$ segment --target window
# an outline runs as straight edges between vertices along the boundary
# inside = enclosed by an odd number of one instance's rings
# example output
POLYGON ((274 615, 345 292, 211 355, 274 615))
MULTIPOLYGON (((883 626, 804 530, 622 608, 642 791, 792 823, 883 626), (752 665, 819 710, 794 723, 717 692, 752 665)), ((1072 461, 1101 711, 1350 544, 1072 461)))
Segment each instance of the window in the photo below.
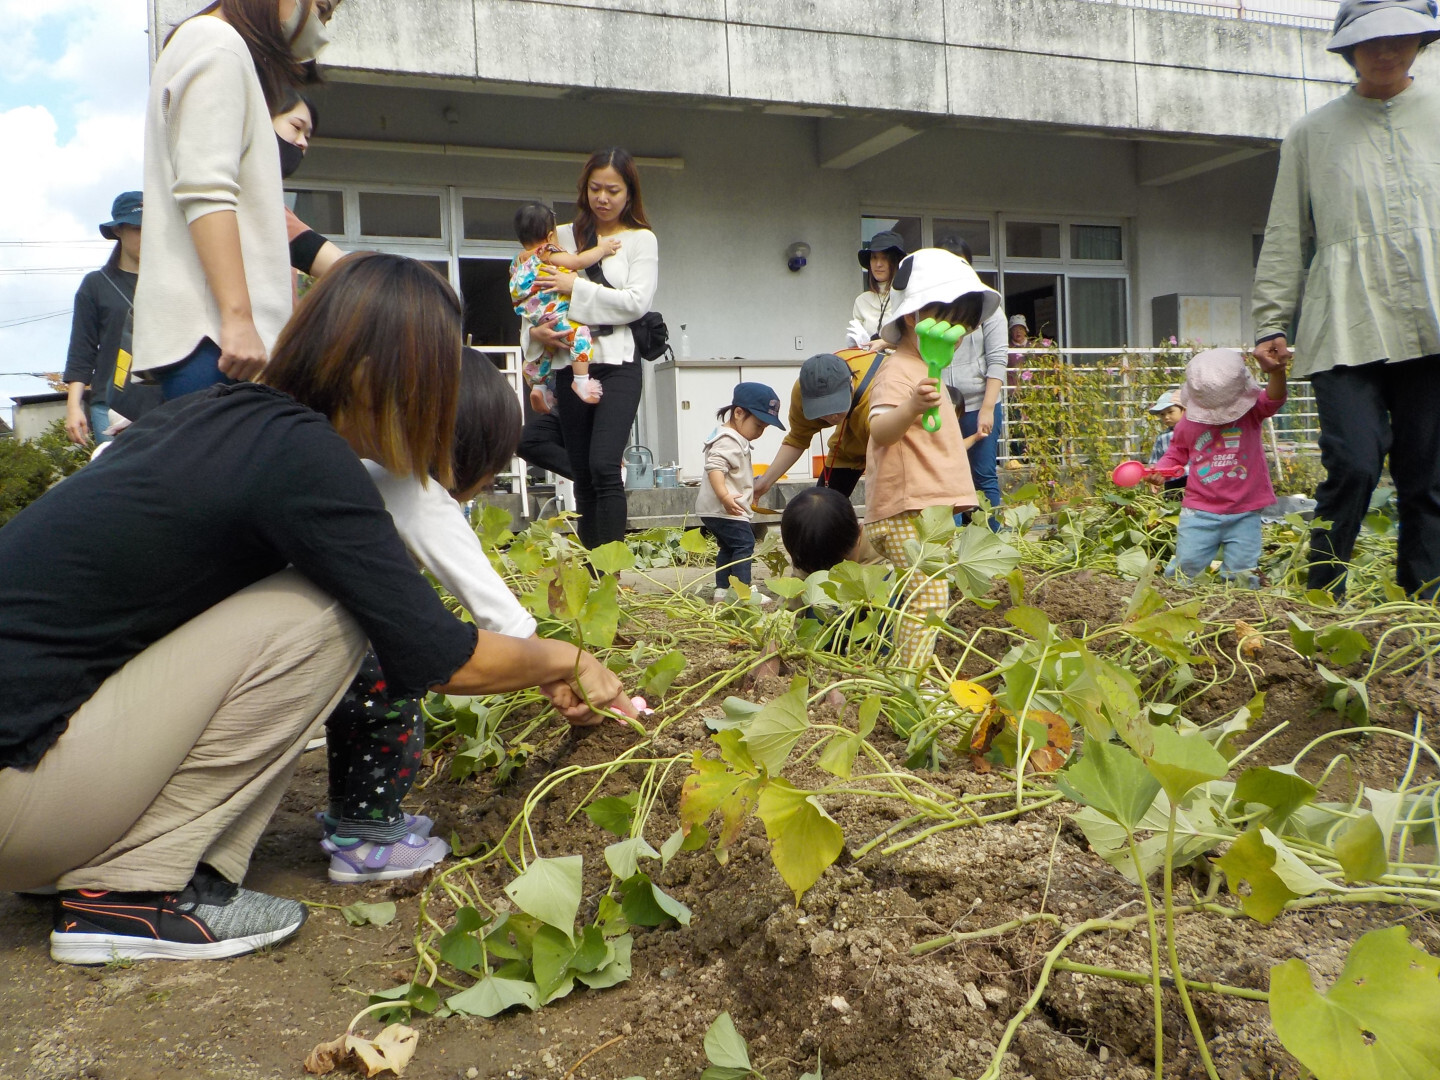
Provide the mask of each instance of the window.
POLYGON ((286 192, 286 202, 298 218, 316 232, 333 237, 342 237, 346 234, 343 192, 335 190, 296 189, 286 192))
POLYGON ((1060 233, 1061 227, 1058 223, 1042 222, 1007 221, 1005 227, 1005 257, 1012 259, 1059 259, 1061 255, 1060 233))
POLYGON ((1122 227, 1115 225, 1070 224, 1070 257, 1074 260, 1090 260, 1118 262, 1122 260, 1122 227))
POLYGON ((1070 314, 1070 345, 1080 348, 1122 348, 1128 340, 1126 309, 1126 280, 1122 278, 1093 278, 1072 276, 1069 280, 1070 314))
POLYGON ((366 236, 378 236, 425 239, 442 239, 442 194, 360 191, 359 195, 360 233, 366 236))
POLYGON ((468 241, 493 241, 516 242, 514 220, 517 210, 531 200, 498 199, 475 197, 464 197, 462 201, 463 227, 463 238, 468 241))
POLYGON ((991 229, 989 219, 950 219, 936 218, 933 223, 933 246, 957 253, 961 253, 960 240, 967 244, 975 260, 989 259, 992 254, 991 229))

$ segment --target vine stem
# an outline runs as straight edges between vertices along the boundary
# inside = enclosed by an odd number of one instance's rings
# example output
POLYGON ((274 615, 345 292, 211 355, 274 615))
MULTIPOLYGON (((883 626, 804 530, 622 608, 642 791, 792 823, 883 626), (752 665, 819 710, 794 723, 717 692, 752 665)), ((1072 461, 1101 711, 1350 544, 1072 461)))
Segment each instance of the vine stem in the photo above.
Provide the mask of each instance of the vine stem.
MULTIPOLYGON (((1141 985, 1151 983, 1151 976, 1145 973, 1102 967, 1068 960, 1061 957, 1054 965, 1054 969, 1079 974, 1086 974, 1141 985)), ((1213 982, 1206 982, 1186 979, 1185 983, 1189 990, 1232 996, 1260 1002, 1269 1002, 1269 994, 1265 991, 1251 989, 1213 982)))
POLYGON ((1149 980, 1152 988, 1154 1019, 1154 1080, 1161 1080, 1163 1073, 1163 1057, 1164 1037, 1159 945, 1159 936, 1153 901, 1132 831, 1127 826, 1126 833, 1127 843, 1145 905, 1151 958, 1151 971, 1149 980))
MULTIPOLYGON (((1172 974, 1181 1003, 1197 1045, 1208 1080, 1219 1080, 1208 1046, 1191 1002, 1180 963, 1175 935, 1173 885, 1173 861, 1175 828, 1178 809, 1176 802, 1172 798, 1169 812, 1164 860, 1164 898, 1166 943, 1172 974)), ((1142 879, 1141 886, 1148 899, 1148 891, 1142 879)))
POLYGON ((953 933, 913 945, 909 951, 911 956, 920 956, 958 942, 982 939, 1001 935, 1026 926, 1042 922, 1058 927, 1062 924, 1060 918, 1052 913, 1040 912, 1023 916, 1007 922, 975 931, 953 933))

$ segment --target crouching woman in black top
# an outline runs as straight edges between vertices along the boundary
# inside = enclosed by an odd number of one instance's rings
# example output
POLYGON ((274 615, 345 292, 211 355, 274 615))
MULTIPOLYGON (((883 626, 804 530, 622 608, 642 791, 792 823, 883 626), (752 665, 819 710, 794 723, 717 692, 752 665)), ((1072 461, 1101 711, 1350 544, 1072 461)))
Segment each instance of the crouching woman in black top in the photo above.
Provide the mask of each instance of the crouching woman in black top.
POLYGON ((557 640, 503 638, 452 617, 411 561, 360 458, 448 486, 461 349, 461 308, 450 287, 422 264, 396 256, 354 254, 311 291, 283 331, 262 384, 240 383, 175 400, 146 416, 96 462, 48 492, 0 530, 0 890, 60 889, 51 955, 64 963, 101 963, 117 958, 216 958, 250 951, 294 934, 305 916, 302 904, 238 888, 258 839, 282 796, 307 740, 342 696, 369 640, 393 693, 494 693, 541 685, 573 724, 596 721, 587 703, 624 707, 619 680, 593 657, 557 640))

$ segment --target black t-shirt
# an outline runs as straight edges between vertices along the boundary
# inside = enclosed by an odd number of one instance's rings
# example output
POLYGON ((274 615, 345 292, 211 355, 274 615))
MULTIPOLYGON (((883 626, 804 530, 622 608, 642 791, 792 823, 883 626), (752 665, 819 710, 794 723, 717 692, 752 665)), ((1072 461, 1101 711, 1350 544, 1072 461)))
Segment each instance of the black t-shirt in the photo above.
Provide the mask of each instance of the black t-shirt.
POLYGON ((355 454, 324 416, 271 388, 246 383, 218 388, 168 403, 132 426, 99 458, 46 493, 0 529, 0 768, 32 765, 61 736, 71 715, 113 673, 148 646, 228 596, 291 565, 346 607, 370 639, 393 693, 406 696, 447 681, 474 652, 477 629, 451 616, 409 557, 373 483, 355 454))
POLYGON ((103 403, 109 382, 113 376, 116 358, 126 321, 129 316, 138 278, 137 274, 109 266, 87 274, 76 294, 72 322, 72 329, 63 382, 86 382, 94 400, 103 403))

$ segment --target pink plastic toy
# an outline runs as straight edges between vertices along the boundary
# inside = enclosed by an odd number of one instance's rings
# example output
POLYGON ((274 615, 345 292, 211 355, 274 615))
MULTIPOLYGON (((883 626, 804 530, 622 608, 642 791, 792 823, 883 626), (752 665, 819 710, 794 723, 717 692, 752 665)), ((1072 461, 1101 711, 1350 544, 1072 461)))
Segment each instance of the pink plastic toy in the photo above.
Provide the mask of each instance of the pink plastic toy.
POLYGON ((649 707, 645 699, 641 696, 635 696, 631 698, 631 704, 641 716, 647 715, 652 711, 649 707))
POLYGON ((1112 473, 1112 480, 1118 486, 1128 488, 1136 486, 1143 481, 1152 477, 1176 478, 1184 474, 1184 467, 1176 466, 1161 468, 1150 467, 1139 461, 1131 460, 1120 463, 1112 473))

